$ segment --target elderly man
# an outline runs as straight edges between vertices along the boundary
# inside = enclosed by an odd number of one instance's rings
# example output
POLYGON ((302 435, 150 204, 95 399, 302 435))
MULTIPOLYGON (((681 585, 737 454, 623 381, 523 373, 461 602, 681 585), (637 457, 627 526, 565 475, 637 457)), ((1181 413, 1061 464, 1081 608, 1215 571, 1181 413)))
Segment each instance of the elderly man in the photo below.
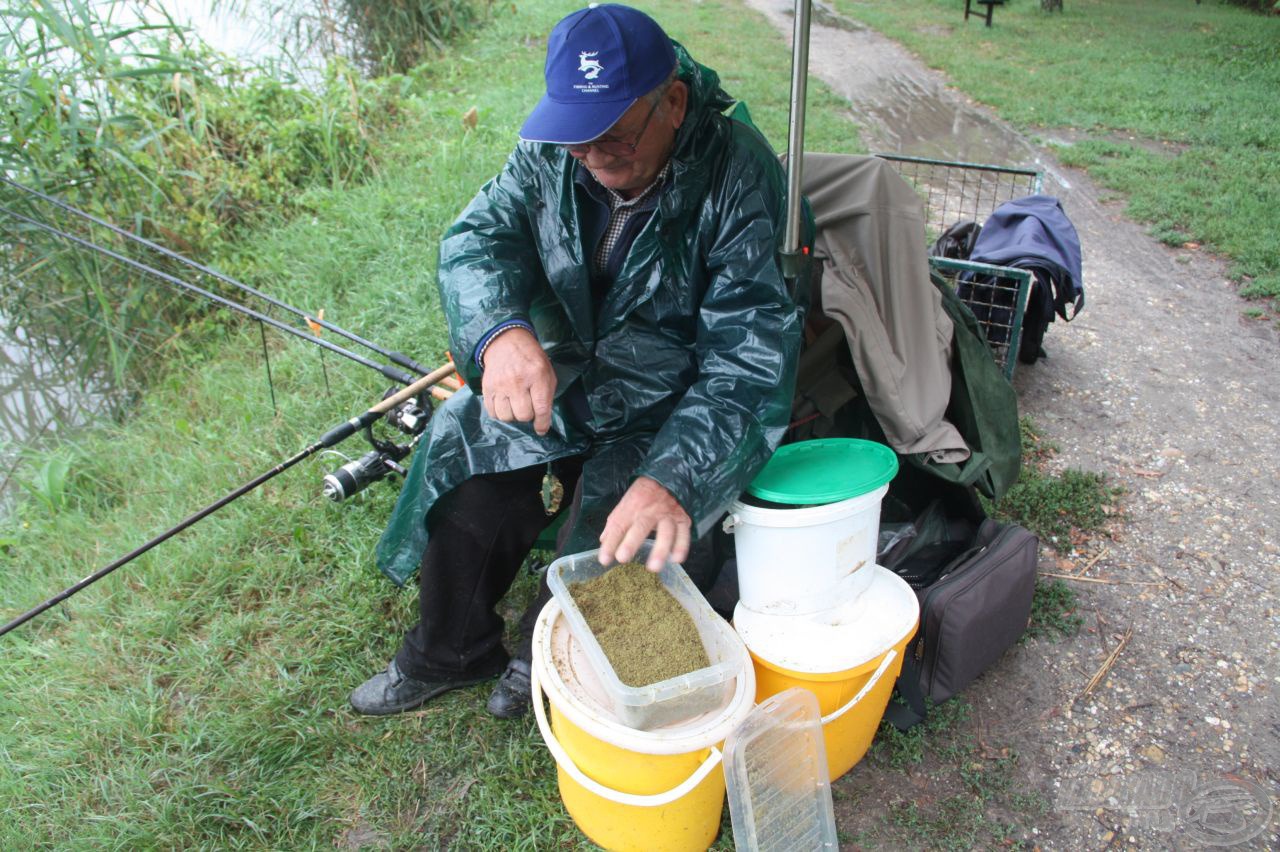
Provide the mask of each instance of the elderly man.
POLYGON ((646 537, 653 539, 647 567, 657 571, 667 558, 681 563, 770 456, 787 426, 803 319, 779 269, 778 250, 784 212, 784 174, 766 141, 752 128, 722 114, 733 102, 719 87, 716 73, 696 63, 648 15, 621 5, 594 5, 562 19, 548 39, 545 94, 530 115, 502 172, 483 187, 442 241, 438 279, 454 352, 467 385, 436 412, 426 446, 418 451, 378 552, 379 568, 401 584, 418 569, 420 618, 387 668, 351 693, 351 704, 361 714, 387 714, 409 709, 442 692, 502 675, 487 705, 496 717, 518 716, 529 706, 529 634, 547 587, 522 619, 522 647, 509 659, 495 609, 539 535, 561 510, 570 512, 559 543, 565 553, 599 547, 602 564, 631 560, 646 537), (560 508, 556 485, 573 498, 560 508))

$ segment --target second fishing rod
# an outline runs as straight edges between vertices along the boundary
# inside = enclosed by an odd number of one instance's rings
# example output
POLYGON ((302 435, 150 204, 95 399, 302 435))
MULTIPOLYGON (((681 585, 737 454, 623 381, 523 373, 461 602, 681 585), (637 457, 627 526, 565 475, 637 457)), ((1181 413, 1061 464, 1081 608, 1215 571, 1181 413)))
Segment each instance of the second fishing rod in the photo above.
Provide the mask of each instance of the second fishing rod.
POLYGON ((54 206, 79 218, 104 228, 127 240, 145 247, 232 287, 256 297, 276 307, 303 318, 309 326, 322 328, 370 350, 407 369, 416 375, 426 372, 426 368, 402 353, 382 347, 358 335, 326 321, 319 315, 313 315, 168 248, 93 215, 58 198, 1 175, 0 184, 7 185, 31 197, 54 206))
POLYGON ((241 313, 267 325, 331 351, 362 365, 377 371, 385 377, 401 385, 407 385, 415 381, 410 374, 389 365, 376 362, 357 353, 326 340, 310 332, 288 324, 130 257, 11 209, 0 205, 0 213, 71 243, 107 257, 123 265, 186 291, 197 294, 219 305, 241 313))

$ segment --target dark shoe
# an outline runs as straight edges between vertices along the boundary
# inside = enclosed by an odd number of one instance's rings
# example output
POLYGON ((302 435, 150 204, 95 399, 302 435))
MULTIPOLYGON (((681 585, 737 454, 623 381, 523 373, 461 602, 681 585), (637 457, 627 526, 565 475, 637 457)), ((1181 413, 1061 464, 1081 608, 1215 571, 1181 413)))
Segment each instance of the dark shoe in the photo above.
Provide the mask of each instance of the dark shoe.
POLYGON ((498 718, 508 719, 521 717, 529 709, 531 702, 530 663, 517 659, 511 659, 487 702, 487 712, 498 718))
POLYGON ((430 682, 420 681, 403 674, 393 658, 384 672, 380 672, 355 689, 348 698, 355 712, 366 715, 389 715, 415 708, 430 699, 447 691, 476 684, 489 679, 488 677, 430 682))

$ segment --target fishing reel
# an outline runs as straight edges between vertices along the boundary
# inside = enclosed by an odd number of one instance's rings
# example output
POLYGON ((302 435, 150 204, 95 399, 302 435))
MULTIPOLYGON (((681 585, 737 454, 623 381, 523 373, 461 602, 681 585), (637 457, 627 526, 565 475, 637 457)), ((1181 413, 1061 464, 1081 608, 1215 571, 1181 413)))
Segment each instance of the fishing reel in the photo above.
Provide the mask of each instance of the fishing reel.
MULTIPOLYGON (((426 393, 416 398, 407 400, 389 410, 382 418, 397 431, 410 436, 410 440, 404 444, 376 437, 372 425, 366 426, 363 433, 372 449, 356 459, 350 461, 323 477, 322 494, 335 502, 340 502, 363 490, 373 483, 394 474, 404 476, 407 470, 399 463, 408 456, 425 431, 432 414, 432 409, 426 393)), ((394 394, 398 389, 393 388, 384 393, 384 399, 394 394)))

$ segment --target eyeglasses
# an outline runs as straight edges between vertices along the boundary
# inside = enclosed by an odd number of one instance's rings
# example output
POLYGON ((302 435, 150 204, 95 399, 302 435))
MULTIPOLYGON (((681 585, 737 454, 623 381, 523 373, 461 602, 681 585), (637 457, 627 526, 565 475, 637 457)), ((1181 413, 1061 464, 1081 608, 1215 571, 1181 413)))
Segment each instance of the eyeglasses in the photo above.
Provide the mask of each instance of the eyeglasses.
POLYGON ((634 142, 629 142, 618 139, 603 137, 583 143, 562 146, 573 155, 585 156, 593 147, 605 155, 616 157, 635 157, 639 144, 656 109, 663 99, 659 97, 654 102, 639 130, 636 134, 634 142))

